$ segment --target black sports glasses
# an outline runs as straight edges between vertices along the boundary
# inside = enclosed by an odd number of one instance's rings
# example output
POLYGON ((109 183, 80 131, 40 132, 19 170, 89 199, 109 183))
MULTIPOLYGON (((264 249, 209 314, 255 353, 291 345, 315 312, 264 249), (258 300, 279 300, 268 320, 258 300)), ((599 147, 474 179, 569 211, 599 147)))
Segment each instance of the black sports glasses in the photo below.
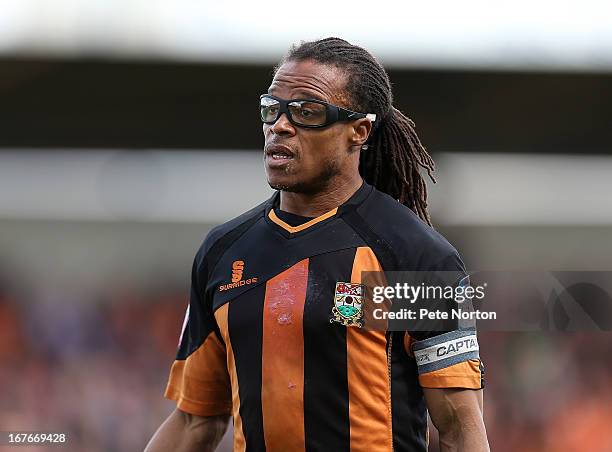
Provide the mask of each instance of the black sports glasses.
POLYGON ((267 94, 260 95, 260 114, 262 122, 266 124, 273 124, 284 112, 292 124, 300 127, 311 128, 320 128, 328 126, 338 121, 349 121, 364 118, 368 118, 371 122, 376 122, 376 114, 368 113, 368 114, 351 111, 328 103, 320 100, 310 99, 302 99, 286 100, 267 94))

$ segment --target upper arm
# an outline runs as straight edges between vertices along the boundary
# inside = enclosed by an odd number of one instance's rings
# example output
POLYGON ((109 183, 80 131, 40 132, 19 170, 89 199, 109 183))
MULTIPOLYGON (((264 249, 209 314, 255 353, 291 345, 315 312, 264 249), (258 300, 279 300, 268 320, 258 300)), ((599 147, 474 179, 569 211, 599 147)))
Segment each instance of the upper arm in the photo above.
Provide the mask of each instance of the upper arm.
POLYGON ((406 337, 406 349, 409 355, 413 356, 416 360, 420 385, 424 388, 450 388, 481 389, 484 384, 484 367, 481 361, 475 321, 459 319, 452 313, 456 310, 469 311, 473 309, 471 297, 465 295, 470 283, 464 264, 455 249, 451 251, 428 267, 425 278, 426 287, 442 288, 439 293, 445 295, 432 298, 424 298, 418 301, 415 306, 427 308, 430 312, 435 311, 447 315, 441 319, 427 320, 416 324, 419 328, 408 333, 406 337))
MULTIPOLYGON (((442 331, 430 332, 412 344, 412 350, 417 361, 419 381, 424 393, 431 420, 439 431, 441 451, 489 451, 483 416, 483 403, 484 367, 480 359, 480 348, 478 342, 475 322, 456 320, 447 323, 442 331)), ((451 309, 473 310, 471 297, 457 297, 470 283, 463 263, 456 251, 437 264, 432 270, 432 280, 440 284, 449 285, 454 288, 455 298, 441 301, 448 313, 451 309)))
POLYGON ((200 416, 229 415, 232 407, 230 378, 227 368, 226 348, 220 337, 212 309, 205 292, 207 275, 206 264, 200 252, 193 264, 189 306, 186 316, 176 358, 171 369, 165 396, 177 402, 177 407, 184 412, 200 416))
MULTIPOLYGON (((441 451, 445 452, 456 451, 484 452, 489 450, 483 416, 483 397, 482 392, 484 367, 481 363, 475 323, 447 322, 439 329, 433 328, 429 331, 417 333, 418 340, 410 339, 409 348, 416 360, 419 382, 423 390, 430 416, 439 433, 441 451)), ((454 297, 440 303, 447 313, 452 309, 460 308, 472 310, 470 297, 458 301, 457 296, 470 283, 459 256, 455 253, 433 270, 433 280, 447 286, 450 277, 454 282, 449 285, 453 287, 454 297)))

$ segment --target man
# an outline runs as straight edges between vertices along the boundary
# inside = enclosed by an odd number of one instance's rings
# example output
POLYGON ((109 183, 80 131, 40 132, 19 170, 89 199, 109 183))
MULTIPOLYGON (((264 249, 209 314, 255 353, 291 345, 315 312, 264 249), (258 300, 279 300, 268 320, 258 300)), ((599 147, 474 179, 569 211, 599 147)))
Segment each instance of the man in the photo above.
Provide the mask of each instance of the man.
POLYGON ((433 170, 433 162, 416 135, 413 122, 392 106, 391 86, 385 70, 368 52, 341 39, 330 38, 294 46, 276 70, 268 94, 261 96, 260 110, 265 140, 264 161, 269 185, 278 191, 268 201, 210 232, 196 256, 192 271, 191 298, 178 354, 171 371, 166 396, 177 401, 177 407, 153 437, 146 451, 213 451, 233 415, 235 451, 427 451, 427 408, 439 433, 442 451, 489 451, 482 415, 482 368, 476 346, 466 353, 420 366, 415 359, 438 347, 445 347, 458 337, 475 339, 475 331, 383 331, 364 328, 353 314, 360 312, 362 271, 465 271, 456 250, 428 225, 425 183, 418 169, 433 170), (341 306, 334 301, 351 299, 341 306))

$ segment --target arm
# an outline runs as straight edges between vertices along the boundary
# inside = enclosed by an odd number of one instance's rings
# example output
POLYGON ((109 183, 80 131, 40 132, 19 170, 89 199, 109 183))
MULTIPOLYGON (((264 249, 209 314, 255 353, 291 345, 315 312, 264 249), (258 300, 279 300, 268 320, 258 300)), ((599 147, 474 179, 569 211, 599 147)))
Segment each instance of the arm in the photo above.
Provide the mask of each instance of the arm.
POLYGON ((145 452, 165 452, 171 450, 177 452, 213 452, 221 440, 227 428, 228 424, 229 416, 217 416, 205 417, 189 414, 176 408, 159 428, 153 436, 145 449, 145 452))
POLYGON ((483 418, 483 390, 446 388, 424 388, 423 390, 432 421, 439 432, 441 452, 490 452, 483 418))
POLYGON ((232 407, 231 383, 227 367, 225 344, 215 332, 217 326, 212 310, 212 305, 205 292, 207 274, 204 262, 204 244, 197 253, 192 266, 189 303, 181 332, 177 354, 171 368, 164 396, 176 402, 177 407, 160 426, 147 445, 144 452, 164 452, 169 451, 184 452, 199 451, 206 452, 213 451, 219 444, 227 427, 232 407))

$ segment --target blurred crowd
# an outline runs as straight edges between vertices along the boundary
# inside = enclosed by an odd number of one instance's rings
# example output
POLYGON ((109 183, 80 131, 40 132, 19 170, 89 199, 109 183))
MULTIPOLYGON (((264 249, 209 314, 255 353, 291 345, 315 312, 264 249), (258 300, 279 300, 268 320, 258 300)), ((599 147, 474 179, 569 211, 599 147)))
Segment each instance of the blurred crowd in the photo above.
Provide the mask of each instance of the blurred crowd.
MULTIPOLYGON (((142 450, 154 431, 175 405, 162 397, 170 365, 174 357, 186 304, 186 291, 177 287, 154 293, 141 290, 114 289, 88 297, 45 290, 42 295, 13 293, 0 289, 0 431, 20 430, 68 433, 70 451, 105 452, 142 450)), ((492 450, 499 452, 612 451, 612 337, 610 333, 569 334, 487 332, 480 335, 481 353, 486 365, 485 417, 492 450)), ((227 437, 219 451, 232 450, 227 437)), ((430 450, 437 450, 434 433, 430 450)))
POLYGON ((48 293, 36 300, 18 300, 5 295, 0 298, 0 384, 2 391, 0 402, 0 430, 63 432, 69 434, 69 451, 142 451, 147 440, 172 409, 172 403, 161 397, 168 371, 174 356, 186 305, 185 294, 170 290, 164 294, 135 293, 130 291, 97 295, 98 300, 86 300, 48 293))

